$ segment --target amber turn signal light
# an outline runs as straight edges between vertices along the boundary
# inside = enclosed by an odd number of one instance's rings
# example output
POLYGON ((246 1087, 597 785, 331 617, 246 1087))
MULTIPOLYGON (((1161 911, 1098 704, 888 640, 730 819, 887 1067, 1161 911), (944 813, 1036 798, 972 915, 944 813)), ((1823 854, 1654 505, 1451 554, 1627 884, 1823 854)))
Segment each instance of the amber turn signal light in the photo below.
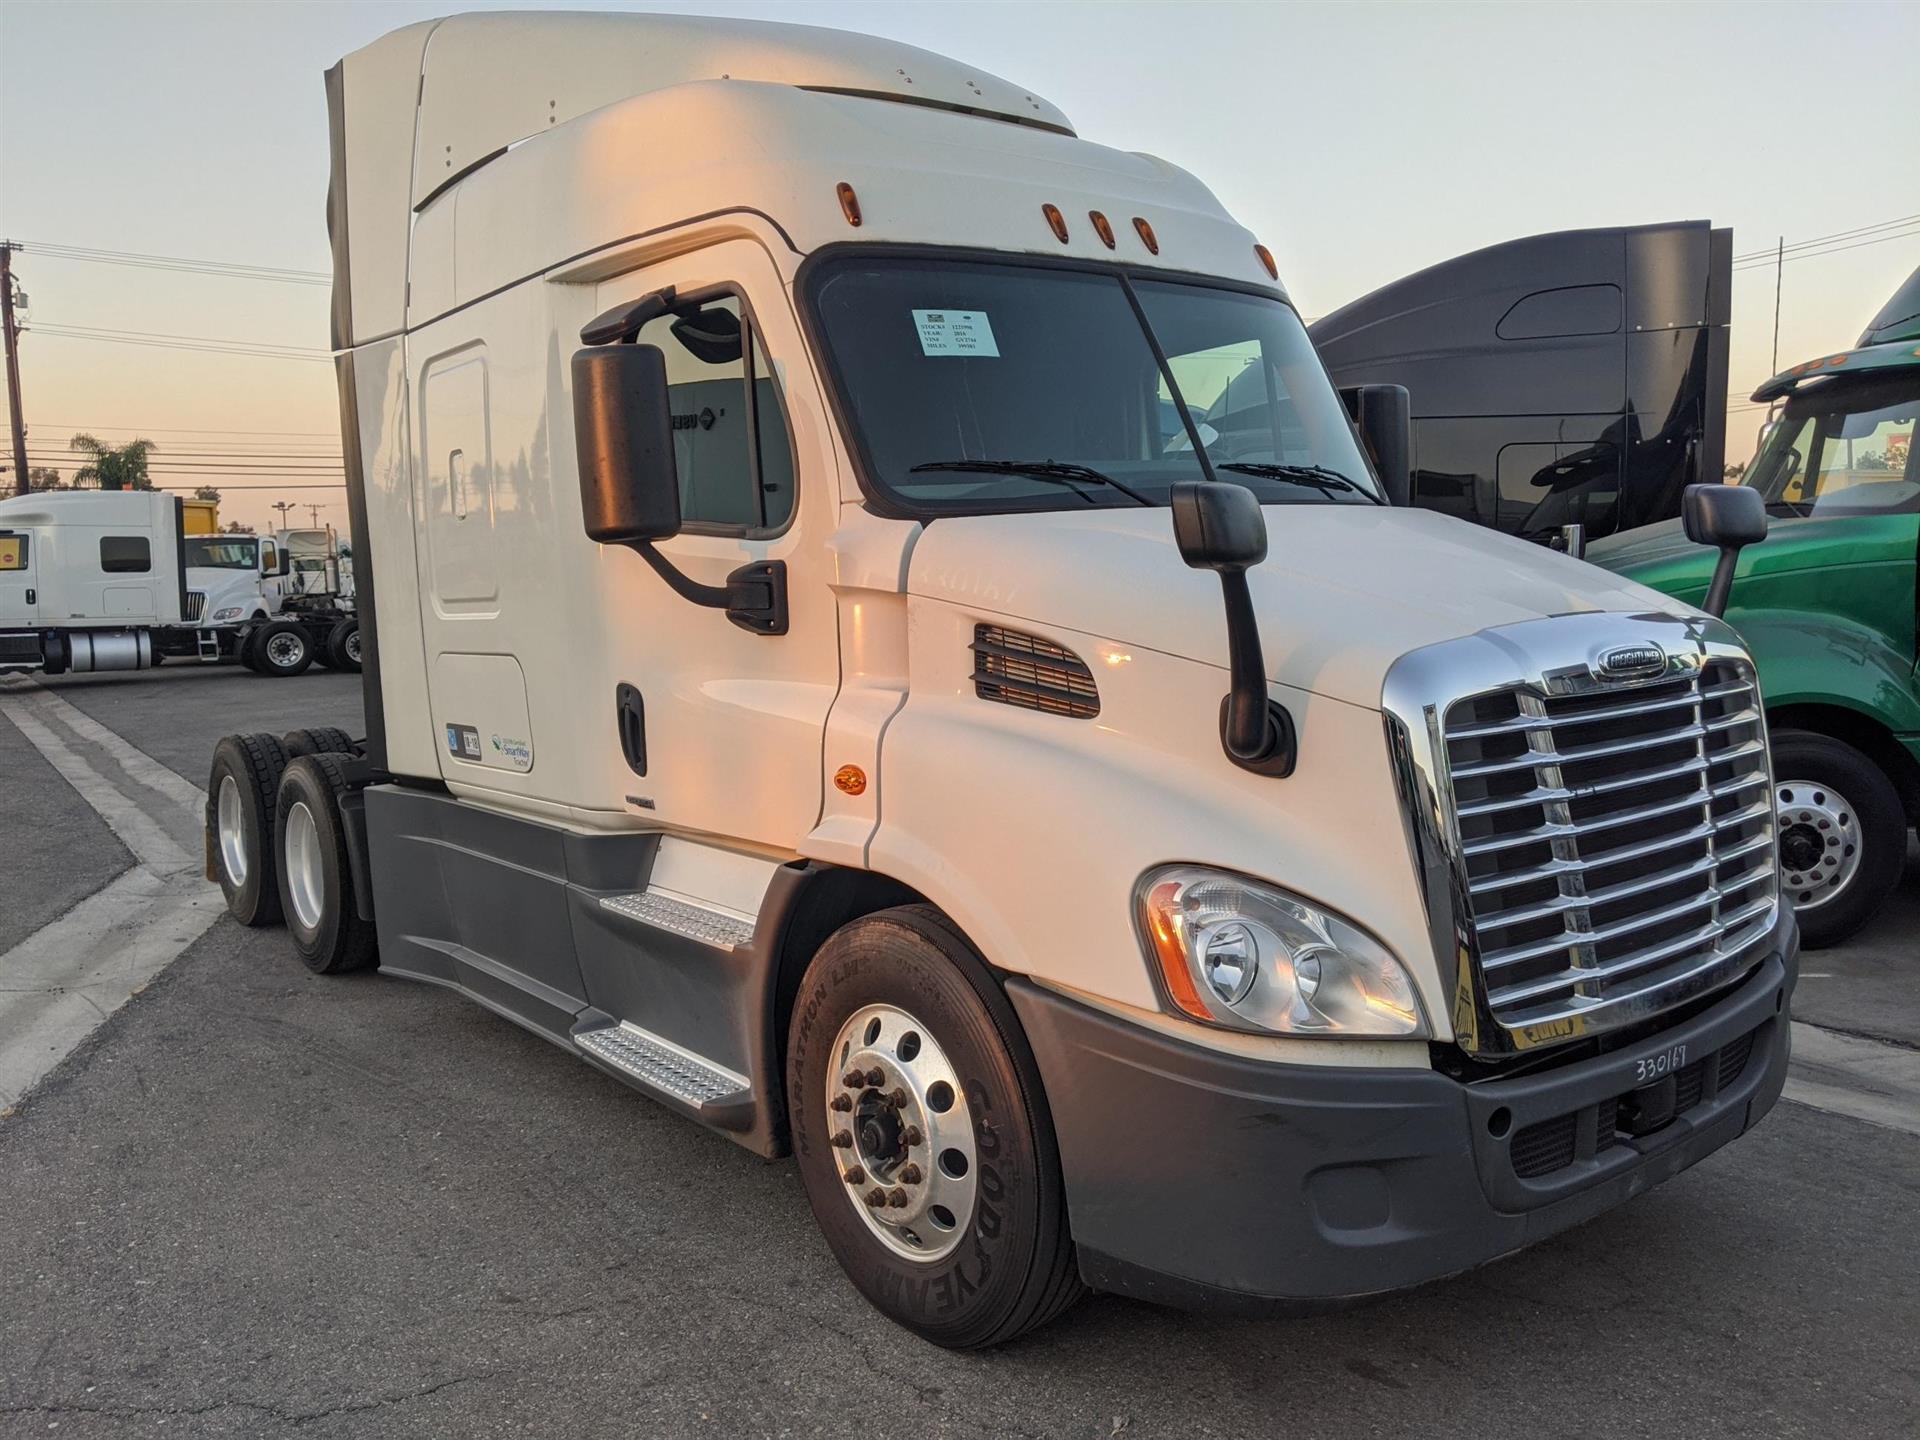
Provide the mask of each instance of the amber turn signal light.
POLYGON ((1152 226, 1144 218, 1135 217, 1132 222, 1135 229, 1150 254, 1157 255, 1161 252, 1152 226))
POLYGON ((1179 932, 1180 922, 1176 908, 1182 886, 1176 881, 1166 881, 1152 888, 1144 900, 1146 927, 1169 996, 1180 1010, 1195 1019, 1210 1020, 1211 1014, 1200 995, 1188 964, 1184 940, 1179 932))
POLYGON ((1277 265, 1273 256, 1268 248, 1263 244, 1256 244, 1254 248, 1256 255, 1264 268, 1271 278, 1277 281, 1278 277, 1277 265))
POLYGON ((1047 203, 1042 206, 1043 213, 1057 239, 1064 244, 1068 242, 1069 234, 1062 212, 1053 204, 1047 203))
POLYGON ((862 215, 859 201, 852 185, 843 181, 836 186, 836 191, 844 216, 851 227, 859 228, 862 223, 862 215))
POLYGON ((851 796, 857 796, 863 793, 867 787, 867 778, 861 768, 848 764, 839 768, 834 777, 834 785, 841 791, 851 796))
POLYGON ((1106 248, 1111 250, 1116 248, 1115 234, 1110 223, 1104 214, 1096 210, 1089 212, 1089 218, 1098 237, 1106 248))

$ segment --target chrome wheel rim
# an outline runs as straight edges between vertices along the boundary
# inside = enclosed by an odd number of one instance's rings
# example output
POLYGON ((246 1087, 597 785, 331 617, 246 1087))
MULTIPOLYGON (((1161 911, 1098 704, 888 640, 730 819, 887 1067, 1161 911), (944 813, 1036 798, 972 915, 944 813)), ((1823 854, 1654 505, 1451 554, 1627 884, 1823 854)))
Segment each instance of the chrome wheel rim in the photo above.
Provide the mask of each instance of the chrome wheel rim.
POLYGON ((285 668, 297 663, 304 649, 304 641, 291 633, 282 633, 271 638, 267 643, 266 652, 270 661, 278 667, 285 668))
POLYGON ((289 898, 297 920, 305 930, 318 930, 324 911, 324 876, 317 825, 306 802, 295 802, 287 817, 284 863, 289 898))
POLYGON ((347 657, 355 663, 359 663, 361 659, 361 648, 360 633, 356 627, 345 638, 343 648, 347 657))
POLYGON ((1832 902, 1849 888, 1860 870, 1864 844, 1855 810, 1845 797, 1825 783, 1791 778, 1777 783, 1780 871, 1784 891, 1797 912, 1809 912, 1832 902))
POLYGON ((895 1254, 918 1263, 941 1260, 960 1244, 973 1223, 979 1182, 973 1121, 959 1076, 928 1028, 904 1010, 882 1003, 861 1008, 842 1026, 831 1048, 825 1100, 830 1151, 850 1202, 870 1231, 895 1254))
POLYGON ((217 791, 217 832, 222 864, 230 883, 236 888, 245 885, 249 871, 249 865, 244 827, 244 815, 238 786, 232 775, 223 775, 217 791))

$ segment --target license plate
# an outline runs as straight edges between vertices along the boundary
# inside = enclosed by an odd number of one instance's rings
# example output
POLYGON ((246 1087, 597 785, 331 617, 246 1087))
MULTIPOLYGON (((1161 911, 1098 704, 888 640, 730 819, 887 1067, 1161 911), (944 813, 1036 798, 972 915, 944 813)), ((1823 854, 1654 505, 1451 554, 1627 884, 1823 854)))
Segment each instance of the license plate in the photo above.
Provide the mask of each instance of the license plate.
POLYGON ((1639 1086, 1657 1081, 1683 1067, 1687 1061, 1687 1044, 1676 1044, 1654 1053, 1634 1060, 1634 1085, 1639 1086))

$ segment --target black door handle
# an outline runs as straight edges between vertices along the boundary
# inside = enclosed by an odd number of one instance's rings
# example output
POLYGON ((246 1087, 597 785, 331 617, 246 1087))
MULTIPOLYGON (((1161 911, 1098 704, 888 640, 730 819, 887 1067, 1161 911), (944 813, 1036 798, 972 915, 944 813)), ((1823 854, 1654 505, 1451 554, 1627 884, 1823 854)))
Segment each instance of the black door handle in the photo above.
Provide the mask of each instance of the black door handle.
POLYGON ((627 764, 636 775, 647 775, 647 763, 643 698, 636 687, 622 682, 616 689, 616 717, 622 750, 627 764))

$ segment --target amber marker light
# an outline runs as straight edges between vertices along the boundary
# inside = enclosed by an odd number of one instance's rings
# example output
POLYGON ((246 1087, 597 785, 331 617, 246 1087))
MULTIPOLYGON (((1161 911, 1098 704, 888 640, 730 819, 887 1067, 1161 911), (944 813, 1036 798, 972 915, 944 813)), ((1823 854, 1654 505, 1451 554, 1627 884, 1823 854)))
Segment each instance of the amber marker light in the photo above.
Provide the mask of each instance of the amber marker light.
POLYGON ((1134 228, 1150 254, 1156 255, 1160 254, 1160 248, 1152 226, 1143 218, 1135 216, 1132 222, 1134 228))
POLYGON ((1263 267, 1272 279, 1277 281, 1278 277, 1277 265, 1271 252, 1265 245, 1256 243, 1254 250, 1263 267))
POLYGON ((1043 214, 1057 239, 1064 244, 1069 241, 1069 232, 1062 212, 1054 204, 1046 203, 1042 206, 1043 214))
POLYGON ((1101 212, 1095 210, 1089 212, 1089 218, 1099 239, 1107 249, 1112 250, 1116 248, 1115 234, 1106 216, 1101 212))
POLYGON ((867 787, 867 779, 862 769, 853 765, 844 765, 835 773, 834 782, 836 788, 851 796, 857 796, 863 793, 867 787))
POLYGON ((862 226, 862 214, 858 197, 850 183, 842 181, 837 184, 836 191, 843 214, 850 226, 856 228, 862 226))
POLYGON ((1167 881, 1153 887, 1144 900, 1148 932, 1169 994, 1179 1009, 1196 1019, 1211 1020, 1211 1014, 1200 995, 1189 967, 1176 906, 1182 887, 1177 881, 1167 881))

